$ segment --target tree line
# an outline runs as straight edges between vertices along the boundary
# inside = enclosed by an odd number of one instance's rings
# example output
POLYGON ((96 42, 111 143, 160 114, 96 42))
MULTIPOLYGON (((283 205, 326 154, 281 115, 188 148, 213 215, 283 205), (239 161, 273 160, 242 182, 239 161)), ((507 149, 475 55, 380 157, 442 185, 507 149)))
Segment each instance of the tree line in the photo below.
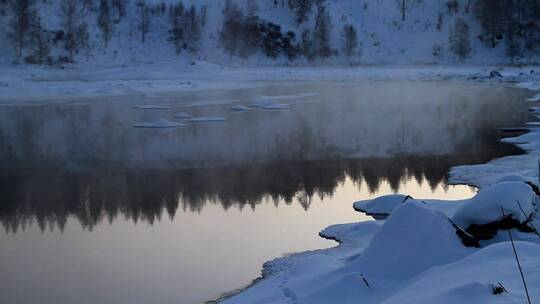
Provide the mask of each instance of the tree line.
MULTIPOLYGON (((90 49, 92 26, 98 29, 100 42, 106 50, 119 23, 128 15, 136 26, 141 43, 145 43, 149 34, 156 30, 162 30, 156 18, 167 21, 166 39, 178 54, 184 52, 196 54, 200 49, 204 34, 213 35, 205 32, 208 10, 206 6, 186 6, 180 1, 171 4, 161 3, 149 3, 145 0, 60 0, 56 15, 59 22, 57 28, 46 28, 42 23, 36 0, 0 0, 0 18, 7 18, 7 37, 18 59, 33 64, 73 63, 82 51, 90 49), (53 48, 62 52, 52 52, 53 48), (58 54, 53 58, 52 53, 58 54)), ((280 25, 260 17, 259 0, 224 0, 222 7, 222 24, 217 33, 217 41, 229 58, 247 58, 255 54, 260 54, 273 59, 284 57, 291 61, 300 58, 311 60, 324 60, 339 54, 353 62, 359 61, 362 51, 362 44, 355 24, 349 23, 335 29, 327 0, 271 0, 273 4, 287 9, 297 26, 295 30, 284 30, 280 25), (332 38, 339 34, 339 39, 332 38)), ((540 0, 446 0, 447 15, 456 15, 448 36, 448 49, 460 59, 468 58, 472 50, 472 39, 476 38, 489 48, 495 48, 503 44, 509 57, 514 60, 524 56, 528 52, 534 53, 540 45, 540 0), (471 11, 481 26, 481 34, 472 38, 470 26, 464 17, 471 11)), ((405 16, 418 6, 418 0, 396 0, 396 8, 402 15, 402 22, 406 22, 405 16)), ((442 31, 443 14, 439 13, 436 29, 442 31)), ((434 46, 433 55, 439 56, 442 46, 434 46)), ((367 8, 367 2, 362 8, 367 8)))

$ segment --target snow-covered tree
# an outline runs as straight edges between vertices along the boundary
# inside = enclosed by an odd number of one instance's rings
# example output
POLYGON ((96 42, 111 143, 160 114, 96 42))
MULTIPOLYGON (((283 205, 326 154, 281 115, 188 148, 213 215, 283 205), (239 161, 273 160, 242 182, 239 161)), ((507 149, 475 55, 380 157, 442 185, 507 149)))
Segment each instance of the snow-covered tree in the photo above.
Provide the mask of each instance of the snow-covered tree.
POLYGON ((150 29, 150 9, 147 4, 145 0, 138 0, 137 4, 139 16, 138 25, 138 29, 140 30, 141 34, 141 40, 143 44, 150 29))
POLYGON ((471 51, 470 38, 470 30, 468 25, 463 18, 459 17, 455 19, 454 25, 449 37, 450 49, 454 54, 458 56, 460 60, 464 60, 469 55, 471 51))
POLYGON ((244 17, 243 11, 239 8, 237 4, 231 0, 226 0, 224 9, 222 11, 223 18, 223 22, 222 29, 219 34, 219 41, 221 45, 225 51, 229 56, 231 58, 239 51, 242 34, 243 27, 242 25, 244 17))
POLYGON ((308 15, 311 11, 313 7, 314 3, 314 0, 288 0, 289 8, 295 13, 296 19, 297 24, 299 25, 306 21, 308 19, 308 15))
POLYGON ((494 48, 501 39, 502 41, 505 24, 505 13, 506 7, 505 2, 509 0, 476 0, 475 5, 475 13, 480 21, 482 28, 482 33, 480 37, 486 44, 494 48))
POLYGON ((27 63, 37 64, 41 65, 42 64, 49 63, 53 60, 50 56, 50 43, 49 32, 43 29, 40 22, 38 21, 32 24, 29 35, 30 39, 29 41, 30 49, 30 54, 25 58, 27 63))
POLYGON ((330 42, 330 38, 331 34, 332 26, 331 16, 325 6, 319 6, 318 13, 316 19, 315 30, 314 28, 313 38, 315 49, 316 54, 321 57, 324 58, 330 57, 332 54, 332 50, 330 42))
POLYGON ((174 44, 177 55, 185 48, 185 35, 183 25, 183 19, 185 12, 185 8, 182 2, 176 4, 169 7, 169 17, 171 24, 170 36, 169 36, 168 40, 174 44))
POLYGON ((8 37, 12 42, 15 48, 18 57, 21 58, 23 50, 27 44, 28 38, 28 34, 32 27, 32 23, 36 21, 37 15, 36 9, 34 8, 35 0, 9 0, 8 6, 11 17, 8 26, 8 37))
POLYGON ((200 19, 197 13, 197 8, 193 5, 191 5, 190 10, 186 11, 183 17, 184 21, 184 34, 186 47, 190 52, 195 53, 198 49, 202 34, 202 30, 201 26, 199 22, 200 19))
POLYGON ((247 0, 246 7, 246 15, 249 17, 253 17, 257 15, 259 11, 259 6, 257 2, 257 0, 247 0))
POLYGON ((308 58, 310 60, 314 58, 315 54, 314 45, 313 41, 312 34, 309 30, 305 30, 302 32, 301 39, 301 47, 300 47, 302 54, 308 58))
POLYGON ((128 1, 126 0, 112 0, 112 14, 113 16, 118 18, 119 19, 123 18, 126 14, 128 1))
POLYGON ((108 0, 100 0, 100 5, 98 21, 98 25, 102 33, 103 40, 106 48, 110 39, 111 39, 113 28, 111 17, 111 12, 108 0))
POLYGON ((79 51, 80 45, 77 35, 81 26, 80 21, 81 20, 79 12, 80 4, 78 0, 61 0, 60 10, 59 17, 61 22, 61 26, 64 33, 64 48, 68 51, 69 55, 69 59, 72 63, 74 59, 74 54, 79 51))

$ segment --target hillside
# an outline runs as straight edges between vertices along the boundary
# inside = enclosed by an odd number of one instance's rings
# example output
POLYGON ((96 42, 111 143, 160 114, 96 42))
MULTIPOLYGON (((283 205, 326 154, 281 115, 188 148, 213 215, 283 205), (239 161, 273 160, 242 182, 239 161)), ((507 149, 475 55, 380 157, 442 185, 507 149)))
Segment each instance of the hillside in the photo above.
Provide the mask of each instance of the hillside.
MULTIPOLYGON (((195 51, 184 49, 177 51, 171 39, 173 25, 170 17, 171 5, 181 3, 177 0, 148 0, 144 3, 148 10, 148 32, 143 43, 141 32, 141 3, 137 0, 125 0, 125 16, 113 10, 114 1, 108 0, 112 28, 110 40, 105 44, 99 22, 102 0, 73 0, 77 3, 76 23, 86 24, 88 31, 88 39, 74 56, 72 61, 111 64, 149 63, 166 60, 201 60, 219 64, 257 66, 287 65, 370 64, 433 64, 437 63, 450 64, 461 62, 479 64, 498 64, 511 62, 507 44, 503 42, 493 46, 481 41, 483 30, 474 6, 481 0, 402 0, 369 1, 365 0, 331 0, 321 1, 329 14, 331 24, 328 35, 331 51, 327 57, 307 56, 300 51, 293 60, 281 51, 274 58, 268 57, 260 47, 245 55, 227 54, 220 39, 224 21, 222 11, 225 6, 225 0, 182 0, 186 11, 194 4, 199 14, 205 6, 205 21, 195 51), (465 39, 470 46, 464 58, 459 58, 452 49, 450 39, 456 28, 458 19, 463 21, 467 31, 465 39), (345 56, 342 50, 342 31, 345 24, 353 25, 357 31, 358 43, 352 56, 345 56), (405 11, 401 10, 405 2, 405 11)), ((291 44, 301 50, 303 31, 315 32, 318 8, 314 3, 304 22, 298 24, 295 12, 288 6, 288 1, 258 0, 235 0, 243 14, 247 15, 247 7, 255 1, 258 7, 255 13, 262 24, 270 22, 280 26, 281 33, 295 32, 291 44)), ((33 5, 48 42, 53 62, 62 62, 58 56, 68 56, 64 41, 58 38, 58 32, 63 30, 61 12, 62 0, 40 0, 33 5)), ((0 37, 3 42, 0 46, 0 62, 7 64, 17 61, 17 52, 9 33, 13 17, 8 1, 0 1, 2 14, 0 18, 0 37)), ((521 48, 519 62, 533 63, 537 60, 535 48, 521 48)), ((32 52, 31 39, 28 37, 21 59, 32 52)))

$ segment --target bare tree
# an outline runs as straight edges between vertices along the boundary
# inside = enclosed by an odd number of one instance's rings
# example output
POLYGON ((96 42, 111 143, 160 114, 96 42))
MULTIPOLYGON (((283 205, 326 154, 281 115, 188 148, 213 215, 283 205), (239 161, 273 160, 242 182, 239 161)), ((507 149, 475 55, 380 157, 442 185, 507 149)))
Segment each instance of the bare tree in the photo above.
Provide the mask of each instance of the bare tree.
POLYGON ((73 63, 74 55, 78 50, 79 46, 76 35, 77 33, 77 29, 80 25, 78 23, 80 19, 79 9, 78 4, 79 6, 78 0, 62 0, 61 3, 59 16, 61 21, 61 25, 63 29, 65 36, 65 48, 69 53, 69 60, 73 63))
POLYGON ((455 18, 455 23, 451 33, 449 37, 450 49, 452 52, 458 56, 460 60, 464 60, 468 56, 472 50, 470 44, 470 31, 469 27, 465 21, 461 17, 455 18))
POLYGON ((37 13, 34 7, 35 3, 35 0, 9 0, 8 6, 12 16, 9 22, 9 29, 8 36, 14 45, 18 58, 21 58, 23 50, 26 45, 28 38, 27 36, 33 22, 36 19, 37 13))
POLYGON ((98 25, 101 30, 103 37, 105 48, 107 48, 107 46, 112 34, 112 25, 111 14, 109 4, 107 0, 100 0, 100 7, 98 21, 98 25))
POLYGON ((32 26, 29 34, 30 38, 30 55, 24 59, 29 63, 39 64, 40 65, 52 61, 50 54, 50 42, 49 33, 45 30, 41 26, 40 22, 35 22, 32 26))
POLYGON ((355 55, 357 51, 358 47, 358 38, 356 28, 351 24, 347 24, 343 27, 341 41, 342 39, 342 50, 344 54, 348 57, 351 57, 355 55))
POLYGON ((139 12, 139 18, 138 29, 139 29, 141 33, 141 37, 143 44, 145 41, 146 35, 147 35, 150 29, 150 9, 147 5, 145 0, 139 0, 137 3, 138 8, 139 12))
POLYGON ((221 45, 229 56, 231 60, 233 55, 239 51, 242 34, 244 14, 237 4, 230 0, 226 0, 225 7, 222 11, 223 19, 223 24, 222 29, 219 34, 219 40, 221 45))
MULTIPOLYGON (((308 18, 309 11, 310 13, 313 8, 314 2, 314 0, 288 0, 289 8, 295 13, 296 19, 297 24, 299 25, 306 21, 308 18)), ((277 1, 276 4, 277 6, 277 1)))
POLYGON ((330 40, 332 25, 331 18, 325 6, 321 6, 318 11, 315 28, 313 35, 317 55, 323 58, 331 57, 332 53, 332 49, 330 44, 330 40))
POLYGON ((120 19, 126 15, 127 1, 128 0, 112 0, 112 15, 117 18, 120 19))

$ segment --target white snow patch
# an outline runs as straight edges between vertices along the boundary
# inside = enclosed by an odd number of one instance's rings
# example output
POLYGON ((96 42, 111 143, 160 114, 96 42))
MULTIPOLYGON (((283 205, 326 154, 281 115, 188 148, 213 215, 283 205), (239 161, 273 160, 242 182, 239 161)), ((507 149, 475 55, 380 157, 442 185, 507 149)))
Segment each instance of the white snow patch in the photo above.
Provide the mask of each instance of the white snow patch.
POLYGON ((498 221, 503 219, 501 208, 503 209, 505 216, 510 216, 514 219, 522 223, 528 220, 535 211, 535 200, 536 196, 531 187, 523 182, 508 181, 510 182, 501 182, 480 190, 475 197, 462 203, 453 217, 453 221, 459 226, 466 228, 472 224, 476 224, 480 225, 498 221))

